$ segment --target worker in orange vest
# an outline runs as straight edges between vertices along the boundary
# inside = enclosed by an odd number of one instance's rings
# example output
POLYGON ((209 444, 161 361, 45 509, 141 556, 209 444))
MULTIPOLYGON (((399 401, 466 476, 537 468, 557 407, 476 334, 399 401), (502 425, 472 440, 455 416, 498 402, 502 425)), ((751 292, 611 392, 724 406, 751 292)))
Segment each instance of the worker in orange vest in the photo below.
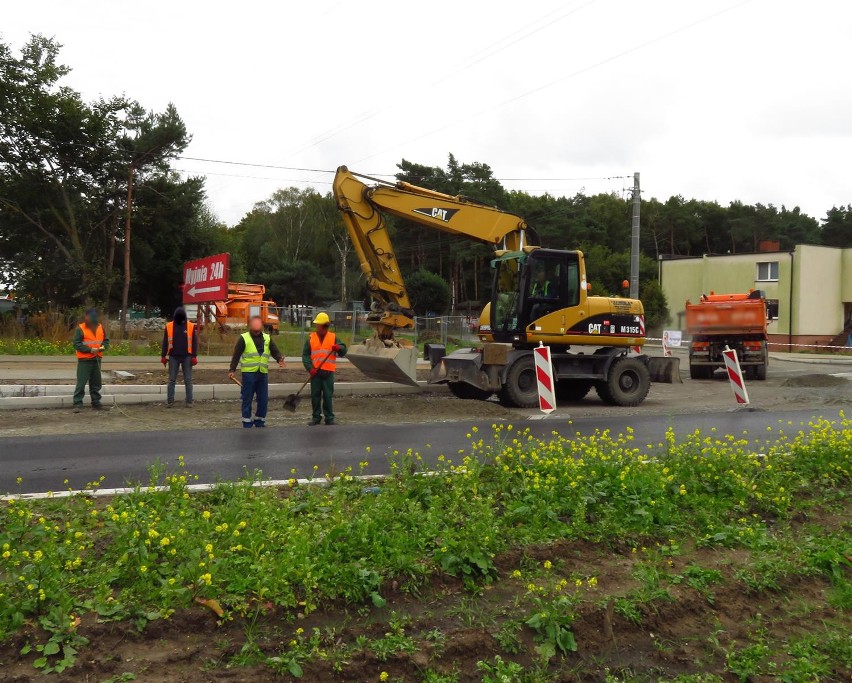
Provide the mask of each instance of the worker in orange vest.
POLYGON ((109 346, 109 341, 105 329, 99 322, 97 309, 91 308, 86 311, 84 322, 77 326, 73 339, 72 344, 77 356, 77 363, 76 384, 73 396, 73 412, 81 413, 86 385, 88 384, 93 410, 107 410, 101 403, 101 390, 102 386, 101 367, 101 361, 104 352, 109 346))
POLYGON ((324 414, 326 425, 335 425, 335 417, 333 409, 334 375, 336 368, 336 359, 346 354, 346 345, 336 338, 335 333, 329 331, 330 319, 326 312, 320 312, 313 321, 316 327, 304 345, 302 358, 304 367, 310 373, 312 411, 312 416, 309 425, 320 425, 324 414))
POLYGON ((187 319, 184 307, 178 307, 174 312, 172 321, 166 324, 162 341, 161 360, 164 366, 168 365, 167 408, 171 408, 174 403, 176 381, 179 369, 182 373, 185 389, 185 399, 187 408, 193 406, 192 368, 197 364, 198 339, 195 324, 187 319))

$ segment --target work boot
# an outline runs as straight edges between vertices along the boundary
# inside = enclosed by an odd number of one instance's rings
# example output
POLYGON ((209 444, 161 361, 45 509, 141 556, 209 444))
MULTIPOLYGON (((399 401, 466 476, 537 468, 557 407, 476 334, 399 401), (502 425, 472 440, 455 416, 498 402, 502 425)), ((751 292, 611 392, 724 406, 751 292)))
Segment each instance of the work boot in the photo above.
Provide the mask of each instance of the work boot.
POLYGON ((256 419, 254 422, 254 427, 257 428, 265 428, 265 421, 256 419))
POLYGON ((187 401, 186 402, 186 407, 188 408, 192 408, 194 404, 195 403, 191 400, 187 401))
POLYGON ((322 422, 319 420, 311 419, 308 423, 309 426, 315 426, 320 424, 322 422))
POLYGON ((100 404, 94 404, 92 405, 92 409, 96 411, 105 411, 105 412, 110 410, 110 408, 99 403, 100 404))
POLYGON ((335 420, 326 420, 325 424, 327 425, 325 426, 333 426, 337 424, 335 420))
POLYGON ((73 413, 78 414, 80 414, 82 411, 82 406, 76 405, 73 408, 73 413))
POLYGON ((174 403, 172 402, 174 401, 168 401, 165 407, 169 409, 173 408, 174 403))

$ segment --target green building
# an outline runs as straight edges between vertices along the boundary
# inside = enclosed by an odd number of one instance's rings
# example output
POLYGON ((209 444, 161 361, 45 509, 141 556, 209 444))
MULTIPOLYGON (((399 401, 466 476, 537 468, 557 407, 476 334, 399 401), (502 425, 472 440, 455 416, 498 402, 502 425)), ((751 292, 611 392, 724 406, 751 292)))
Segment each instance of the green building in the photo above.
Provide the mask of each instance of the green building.
POLYGON ((791 252, 765 251, 757 253, 665 258, 659 261, 661 286, 667 298, 671 315, 668 328, 685 330, 685 301, 697 302, 702 294, 740 293, 755 289, 764 291, 768 306, 770 341, 778 345, 773 348, 780 350, 792 347, 781 345, 846 345, 852 332, 852 250, 810 245, 799 245, 791 252))

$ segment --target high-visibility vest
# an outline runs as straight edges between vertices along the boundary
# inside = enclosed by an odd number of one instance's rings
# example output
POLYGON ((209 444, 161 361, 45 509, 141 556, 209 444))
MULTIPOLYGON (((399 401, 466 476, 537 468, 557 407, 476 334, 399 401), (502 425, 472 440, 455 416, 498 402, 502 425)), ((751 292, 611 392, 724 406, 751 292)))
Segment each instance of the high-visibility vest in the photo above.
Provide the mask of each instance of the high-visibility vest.
MULTIPOLYGON (((192 343, 195 324, 189 321, 186 322, 187 345, 188 353, 191 355, 193 351, 192 343)), ((166 324, 167 340, 167 356, 171 352, 173 345, 174 322, 170 322, 166 324)))
POLYGON ((241 335, 245 344, 245 348, 241 357, 241 372, 260 372, 264 374, 268 373, 270 342, 271 338, 269 334, 263 333, 264 347, 261 353, 259 352, 249 331, 241 335))
POLYGON ((535 282, 532 287, 531 296, 545 297, 549 296, 550 283, 551 282, 547 280, 543 283, 535 282))
POLYGON ((99 350, 92 352, 86 352, 76 351, 77 359, 92 359, 104 357, 102 349, 105 337, 105 333, 101 324, 98 324, 97 328, 93 331, 82 322, 79 326, 82 332, 83 338, 82 343, 88 347, 98 347, 99 350))
POLYGON ((333 372, 336 370, 336 363, 337 355, 332 349, 336 342, 336 335, 332 332, 327 332, 321 341, 317 332, 313 332, 310 337, 311 359, 312 365, 316 369, 333 372))

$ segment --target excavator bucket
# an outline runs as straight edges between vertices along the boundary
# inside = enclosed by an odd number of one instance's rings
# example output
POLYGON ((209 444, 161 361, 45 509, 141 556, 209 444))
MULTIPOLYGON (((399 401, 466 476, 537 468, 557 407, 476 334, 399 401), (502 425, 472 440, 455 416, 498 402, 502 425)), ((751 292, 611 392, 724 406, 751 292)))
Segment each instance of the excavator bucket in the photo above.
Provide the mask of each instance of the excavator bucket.
POLYGON ((683 383, 680 373, 680 359, 677 357, 658 357, 652 356, 648 358, 648 368, 650 376, 652 382, 661 383, 683 383))
POLYGON ((418 351, 415 346, 404 346, 397 342, 385 342, 380 339, 373 337, 360 344, 350 347, 347 351, 346 357, 353 365, 367 376, 375 380, 392 382, 414 386, 418 386, 416 378, 416 368, 418 351))

